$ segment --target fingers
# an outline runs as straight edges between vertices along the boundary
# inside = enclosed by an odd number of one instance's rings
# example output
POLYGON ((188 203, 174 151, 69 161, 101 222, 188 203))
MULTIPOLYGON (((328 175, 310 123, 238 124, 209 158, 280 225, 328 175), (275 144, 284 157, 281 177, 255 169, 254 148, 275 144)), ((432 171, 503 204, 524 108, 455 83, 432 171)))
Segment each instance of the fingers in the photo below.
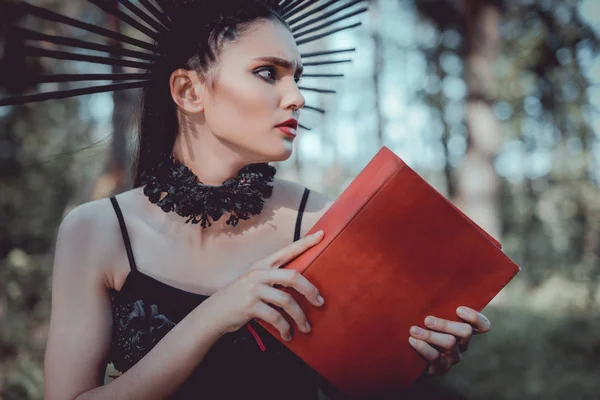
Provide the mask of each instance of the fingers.
POLYGON ((483 314, 472 309, 467 307, 462 306, 457 309, 457 315, 462 319, 469 323, 476 334, 485 333, 489 331, 491 327, 491 323, 483 314))
POLYGON ((256 317, 261 319, 270 324, 276 329, 280 332, 281 337, 286 341, 290 341, 292 337, 291 334, 291 326, 282 315, 278 311, 266 304, 262 302, 256 302, 254 313, 256 317))
POLYGON ((275 268, 278 268, 294 259, 301 254, 321 241, 324 235, 322 230, 321 230, 311 235, 305 236, 305 237, 278 251, 266 259, 268 265, 275 268))
POLYGON ((299 293, 305 296, 310 303, 318 307, 324 305, 324 299, 320 295, 316 287, 296 270, 281 269, 279 268, 321 241, 324 235, 322 230, 297 241, 253 265, 250 269, 249 273, 245 275, 245 279, 249 278, 256 297, 262 300, 256 303, 255 315, 278 329, 283 339, 287 341, 291 340, 291 327, 279 311, 263 302, 268 302, 285 310, 296 323, 301 331, 307 333, 311 330, 305 314, 295 300, 290 294, 272 287, 274 284, 293 288, 299 293))
POLYGON ((258 290, 257 296, 262 300, 280 307, 295 321, 298 326, 300 331, 306 333, 310 332, 310 326, 305 314, 291 295, 282 291, 265 285, 261 285, 258 290))
POLYGON ((411 336, 409 339, 410 344, 427 362, 432 363, 440 357, 440 352, 424 341, 415 338, 411 336))
POLYGON ((457 339, 453 335, 436 332, 434 332, 415 326, 413 326, 410 330, 411 335, 415 338, 448 351, 453 351, 457 344, 457 339))
POLYGON ((416 349, 422 357, 431 364, 427 372, 430 376, 445 373, 461 360, 461 352, 466 350, 474 332, 482 333, 489 331, 490 325, 489 320, 482 314, 472 309, 465 307, 459 307, 457 310, 457 315, 467 322, 457 322, 429 316, 425 320, 425 324, 430 330, 421 328, 417 326, 411 327, 409 341, 412 347, 416 349))
POLYGON ((473 329, 471 325, 465 323, 450 321, 444 319, 438 318, 432 316, 428 316, 425 320, 425 325, 432 330, 439 332, 446 333, 456 337, 458 344, 462 346, 467 346, 471 338, 473 333, 473 329))
POLYGON ((324 300, 316 287, 305 278, 302 274, 295 270, 281 269, 272 269, 261 271, 263 275, 263 283, 270 285, 276 284, 288 287, 294 288, 296 291, 305 296, 310 303, 318 307, 322 306, 324 304, 324 300))
POLYGON ((456 346, 453 347, 449 350, 447 350, 442 353, 424 340, 417 339, 411 336, 409 340, 410 345, 430 364, 427 374, 432 375, 442 374, 448 372, 452 366, 461 361, 461 355, 456 346))

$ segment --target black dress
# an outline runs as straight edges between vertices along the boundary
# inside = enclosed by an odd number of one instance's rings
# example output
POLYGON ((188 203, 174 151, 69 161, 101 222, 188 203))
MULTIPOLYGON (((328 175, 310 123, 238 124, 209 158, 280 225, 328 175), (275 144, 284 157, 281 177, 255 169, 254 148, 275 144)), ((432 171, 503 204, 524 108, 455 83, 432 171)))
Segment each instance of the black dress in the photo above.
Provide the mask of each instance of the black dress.
MULTIPOLYGON (((320 378, 314 371, 253 320, 240 330, 223 335, 208 352, 193 373, 170 398, 175 399, 289 399, 317 399, 320 378)), ((179 322, 208 297, 176 288, 154 279, 137 270, 124 219, 116 199, 112 196, 111 201, 118 218, 131 269, 120 291, 113 290, 111 296, 113 312, 113 330, 109 360, 119 372, 125 372, 135 364, 146 354, 179 322)), ((297 218, 294 241, 299 240, 302 215, 309 192, 307 188, 304 193, 297 218)))

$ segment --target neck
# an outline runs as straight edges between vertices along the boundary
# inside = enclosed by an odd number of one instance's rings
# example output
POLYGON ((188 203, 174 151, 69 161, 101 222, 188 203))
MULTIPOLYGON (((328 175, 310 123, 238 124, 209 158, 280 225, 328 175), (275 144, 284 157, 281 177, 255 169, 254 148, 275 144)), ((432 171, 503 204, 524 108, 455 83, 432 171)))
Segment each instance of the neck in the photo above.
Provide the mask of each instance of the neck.
POLYGON ((236 151, 218 139, 212 134, 202 134, 199 132, 182 132, 176 138, 173 149, 173 155, 175 160, 189 168, 198 178, 203 184, 211 186, 220 186, 227 180, 236 177, 241 169, 248 165, 257 162, 251 160, 250 157, 244 157, 240 151, 236 151))

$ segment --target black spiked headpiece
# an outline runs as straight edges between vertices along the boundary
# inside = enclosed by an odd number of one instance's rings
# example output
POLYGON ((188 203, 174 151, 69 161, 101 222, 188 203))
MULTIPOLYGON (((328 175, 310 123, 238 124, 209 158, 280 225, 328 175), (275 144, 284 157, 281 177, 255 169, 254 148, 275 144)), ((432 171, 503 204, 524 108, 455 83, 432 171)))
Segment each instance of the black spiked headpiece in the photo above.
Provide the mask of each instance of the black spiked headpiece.
MULTIPOLYGON (((203 14, 212 13, 219 15, 215 8, 226 7, 229 11, 249 0, 86 0, 89 2, 126 23, 151 40, 145 41, 96 25, 80 21, 40 7, 21 1, 3 14, 14 16, 27 15, 85 30, 111 41, 110 45, 86 41, 76 38, 47 34, 20 27, 14 27, 9 31, 6 55, 15 54, 22 57, 41 57, 134 68, 139 72, 115 73, 89 73, 41 75, 31 71, 30 85, 54 82, 97 82, 85 88, 61 90, 9 97, 0 100, 0 106, 17 105, 53 99, 59 99, 89 94, 145 87, 151 85, 153 74, 160 63, 171 58, 169 46, 163 46, 168 35, 177 35, 177 18, 190 13, 188 7, 197 7, 203 14), (72 48, 86 50, 85 54, 47 49, 38 42, 47 42, 72 48), (89 50, 103 52, 109 55, 90 55, 89 50), (102 81, 114 81, 110 84, 98 84, 102 81), (115 41, 129 46, 114 45, 115 41)), ((359 5, 367 0, 259 0, 268 6, 285 21, 291 29, 298 47, 313 42, 341 31, 357 27, 361 22, 349 24, 344 21, 366 11, 367 7, 359 5)), ((300 53, 306 69, 316 66, 350 62, 350 59, 327 59, 327 57, 355 51, 352 48, 300 53)), ((304 77, 338 78, 341 74, 314 73, 309 71, 304 77)), ((327 94, 336 92, 322 88, 299 86, 300 90, 327 94)), ((306 104, 305 109, 325 113, 323 109, 306 104)))

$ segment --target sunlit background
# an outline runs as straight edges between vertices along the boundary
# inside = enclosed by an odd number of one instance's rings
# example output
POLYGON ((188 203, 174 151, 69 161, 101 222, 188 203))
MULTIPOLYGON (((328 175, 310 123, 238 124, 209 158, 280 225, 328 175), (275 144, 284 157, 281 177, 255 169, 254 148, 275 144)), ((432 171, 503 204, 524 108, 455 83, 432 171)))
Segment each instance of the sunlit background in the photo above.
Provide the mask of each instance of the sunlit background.
MULTIPOLYGON (((522 267, 522 272, 484 311, 494 325, 490 334, 476 338, 462 362, 446 376, 419 383, 406 399, 598 399, 600 391, 600 147, 600 0, 371 0, 370 11, 351 20, 364 22, 359 29, 342 32, 314 44, 314 49, 356 47, 352 62, 311 68, 310 73, 343 73, 346 77, 333 80, 304 78, 306 86, 320 86, 337 90, 335 96, 305 92, 308 103, 328 110, 325 115, 305 109, 300 121, 312 130, 300 132, 292 159, 278 165, 278 175, 337 197, 384 144, 429 182, 503 243, 506 253, 522 267)), ((42 399, 43 378, 42 364, 50 307, 50 280, 55 233, 63 215, 78 204, 126 190, 132 182, 129 174, 138 91, 134 90, 0 109, 0 399, 42 399)), ((0 98, 29 89, 22 71, 41 67, 46 73, 111 72, 108 66, 43 59, 18 66, 7 60, 4 36, 8 23, 0 14, 0 98)), ((135 36, 133 30, 83 0, 30 0, 73 18, 98 24, 135 36)), ((47 33, 76 36, 89 41, 103 41, 91 34, 30 18, 21 24, 47 33)), ((65 84, 43 84, 39 90, 55 90, 82 86, 65 84)))

